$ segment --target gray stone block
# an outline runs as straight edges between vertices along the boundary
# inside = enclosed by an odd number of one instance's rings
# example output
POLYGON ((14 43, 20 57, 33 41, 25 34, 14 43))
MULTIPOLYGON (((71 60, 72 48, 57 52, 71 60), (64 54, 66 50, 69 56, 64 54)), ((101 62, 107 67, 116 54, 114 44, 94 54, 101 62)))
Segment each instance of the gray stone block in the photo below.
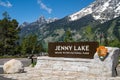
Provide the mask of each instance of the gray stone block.
POLYGON ((97 63, 101 68, 102 69, 106 67, 106 68, 109 73, 112 72, 111 76, 113 76, 113 77, 117 76, 117 72, 116 69, 119 62, 120 50, 119 48, 113 47, 105 47, 108 49, 108 53, 109 53, 105 60, 103 61, 100 60, 98 54, 99 53, 95 53, 94 58, 94 62, 92 63, 97 63), (103 65, 104 65, 104 66, 103 67, 103 65))

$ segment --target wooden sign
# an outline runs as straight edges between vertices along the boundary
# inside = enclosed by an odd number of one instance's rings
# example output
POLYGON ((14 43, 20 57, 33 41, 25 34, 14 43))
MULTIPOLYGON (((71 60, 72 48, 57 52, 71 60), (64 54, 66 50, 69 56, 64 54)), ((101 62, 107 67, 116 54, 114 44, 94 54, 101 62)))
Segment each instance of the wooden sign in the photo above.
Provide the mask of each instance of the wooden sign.
POLYGON ((62 57, 77 58, 87 58, 92 59, 95 53, 98 46, 99 46, 98 42, 53 42, 52 44, 52 42, 48 44, 48 51, 49 57, 62 57))

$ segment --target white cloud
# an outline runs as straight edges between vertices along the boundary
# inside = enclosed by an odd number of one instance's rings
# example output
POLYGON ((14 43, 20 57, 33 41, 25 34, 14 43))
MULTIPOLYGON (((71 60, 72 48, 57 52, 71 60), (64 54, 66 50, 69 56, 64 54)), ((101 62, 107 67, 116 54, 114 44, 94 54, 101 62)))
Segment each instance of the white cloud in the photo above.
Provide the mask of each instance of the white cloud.
POLYGON ((0 1, 0 6, 8 7, 12 7, 12 4, 8 1, 4 2, 1 0, 0 1))
POLYGON ((38 0, 38 3, 42 9, 46 10, 49 14, 52 12, 52 9, 48 7, 40 0, 38 0))

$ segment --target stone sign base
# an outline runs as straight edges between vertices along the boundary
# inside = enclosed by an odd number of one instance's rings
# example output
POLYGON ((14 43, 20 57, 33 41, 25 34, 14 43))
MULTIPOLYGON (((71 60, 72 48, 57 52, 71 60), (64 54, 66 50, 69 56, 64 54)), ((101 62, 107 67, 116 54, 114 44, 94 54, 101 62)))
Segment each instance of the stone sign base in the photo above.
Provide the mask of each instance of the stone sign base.
POLYGON ((120 49, 119 48, 105 47, 108 48, 108 52, 109 54, 107 58, 103 61, 100 60, 98 54, 97 56, 97 52, 96 54, 95 52, 94 59, 77 58, 70 58, 54 57, 46 57, 48 56, 44 57, 46 56, 42 57, 38 57, 37 59, 37 63, 35 67, 36 68, 48 70, 52 70, 52 71, 56 70, 61 71, 71 71, 80 72, 84 74, 85 76, 88 75, 94 75, 96 77, 110 77, 114 76, 113 77, 117 76, 117 72, 116 67, 117 67, 120 53, 120 49))
POLYGON ((110 77, 112 73, 113 72, 109 71, 108 70, 105 66, 105 65, 101 63, 101 65, 95 64, 93 59, 86 59, 72 58, 59 58, 45 57, 38 57, 37 61, 37 65, 34 67, 36 68, 48 70, 52 70, 52 71, 56 70, 61 71, 76 71, 74 72, 78 71, 86 75, 93 75, 97 77, 103 76, 106 77, 110 77))

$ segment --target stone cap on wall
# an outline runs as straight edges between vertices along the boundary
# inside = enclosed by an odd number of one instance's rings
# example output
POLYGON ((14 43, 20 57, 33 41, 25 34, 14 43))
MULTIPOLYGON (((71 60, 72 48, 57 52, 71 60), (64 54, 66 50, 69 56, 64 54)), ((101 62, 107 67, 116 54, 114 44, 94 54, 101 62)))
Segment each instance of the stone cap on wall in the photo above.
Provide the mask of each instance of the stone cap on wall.
POLYGON ((42 57, 37 57, 37 60, 46 60, 59 61, 63 61, 76 62, 90 62, 94 59, 90 59, 80 58, 70 58, 58 57, 52 57, 44 56, 40 56, 42 57))

